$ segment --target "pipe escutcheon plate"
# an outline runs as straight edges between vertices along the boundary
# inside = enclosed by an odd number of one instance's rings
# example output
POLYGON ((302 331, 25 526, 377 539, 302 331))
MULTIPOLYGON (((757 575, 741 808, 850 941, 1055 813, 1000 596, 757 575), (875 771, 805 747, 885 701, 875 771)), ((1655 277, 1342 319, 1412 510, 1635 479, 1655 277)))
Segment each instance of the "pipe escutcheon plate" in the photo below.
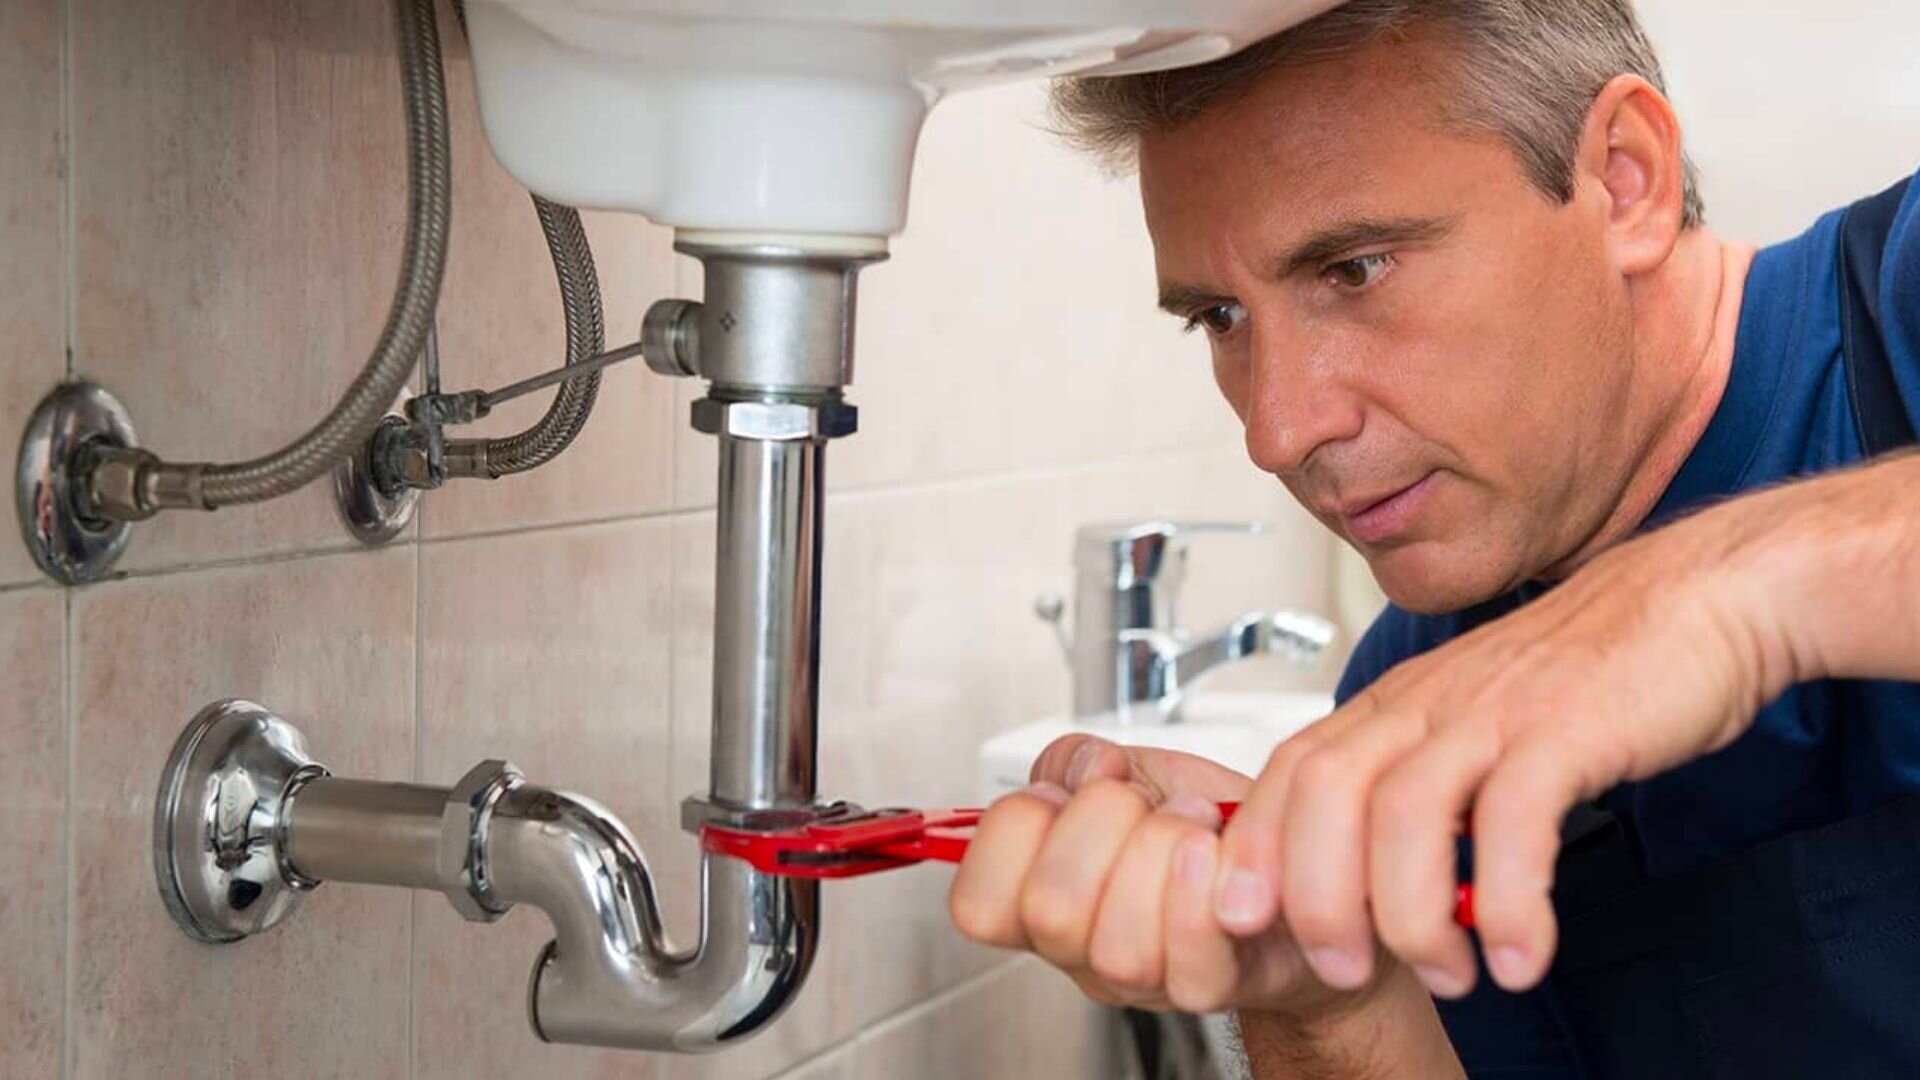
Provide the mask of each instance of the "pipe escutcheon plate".
POLYGON ((130 528, 128 523, 94 519, 79 512, 77 463, 88 446, 136 447, 136 435, 126 410, 107 390, 90 382, 61 384, 38 404, 22 435, 16 467, 16 505, 22 536, 36 564, 51 578, 63 584, 80 584, 105 578, 126 546, 130 528))
POLYGON ((328 772, 308 756, 304 737, 293 725, 251 702, 231 698, 207 706, 188 725, 175 744, 164 769, 154 809, 153 856, 157 884, 169 912, 188 935, 206 943, 232 942, 270 928, 290 915, 313 884, 294 875, 283 859, 284 824, 289 806, 301 785, 328 772))

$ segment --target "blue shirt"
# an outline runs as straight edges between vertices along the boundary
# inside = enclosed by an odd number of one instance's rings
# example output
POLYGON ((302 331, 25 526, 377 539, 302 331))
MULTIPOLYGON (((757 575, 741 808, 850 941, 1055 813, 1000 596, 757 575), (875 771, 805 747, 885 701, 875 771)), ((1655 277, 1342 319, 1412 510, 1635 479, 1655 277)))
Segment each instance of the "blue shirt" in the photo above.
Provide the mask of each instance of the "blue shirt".
MULTIPOLYGON (((1797 686, 1759 712, 1751 730, 1724 750, 1645 781, 1621 786, 1601 800, 1637 834, 1647 877, 1664 878, 1778 836, 1855 816, 1899 795, 1920 791, 1920 684, 1828 679, 1797 686)), ((1709 426, 1648 519, 1647 528, 1725 496, 1853 464, 1863 458, 1842 356, 1837 258, 1840 212, 1835 210, 1800 237, 1758 253, 1746 283, 1729 384, 1709 426)), ((1505 994, 1484 978, 1470 999, 1441 1005, 1441 1015, 1471 1077, 1577 1077, 1581 1075, 1563 1034, 1552 982, 1526 995, 1505 994)), ((1883 259, 1881 291, 1883 334, 1906 413, 1920 418, 1920 184, 1913 184, 1900 209, 1883 259)), ((1389 606, 1359 642, 1335 695, 1343 702, 1401 661, 1427 651, 1543 594, 1545 586, 1531 585, 1459 613, 1428 617, 1389 606)))

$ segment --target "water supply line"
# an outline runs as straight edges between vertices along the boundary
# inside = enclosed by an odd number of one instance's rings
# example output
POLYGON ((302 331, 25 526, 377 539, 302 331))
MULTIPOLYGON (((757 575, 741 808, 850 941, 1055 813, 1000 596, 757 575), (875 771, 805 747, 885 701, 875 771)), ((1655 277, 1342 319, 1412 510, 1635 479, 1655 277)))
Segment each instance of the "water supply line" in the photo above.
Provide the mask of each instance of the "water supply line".
POLYGON ((393 538, 410 516, 413 493, 437 489, 453 478, 495 479, 540 467, 560 455, 583 430, 597 399, 602 368, 639 353, 638 345, 606 351, 602 296, 591 248, 577 210, 532 196, 558 283, 564 316, 566 347, 563 367, 494 391, 442 392, 436 333, 430 331, 423 357, 427 389, 406 403, 406 416, 389 415, 336 474, 336 494, 350 529, 366 543, 377 544, 393 538), (557 383, 560 387, 545 413, 526 430, 503 437, 447 438, 447 427, 477 421, 502 402, 557 383))
MULTIPOLYGON (((546 412, 532 426, 514 435, 496 438, 448 440, 445 451, 448 477, 483 476, 490 479, 531 470, 549 462, 567 448, 584 427, 595 403, 600 383, 598 370, 564 380, 546 412)), ((533 200, 558 282, 564 312, 567 366, 571 367, 601 354, 605 341, 602 296, 591 249, 577 210, 534 196, 533 200)))
MULTIPOLYGON (((369 448, 373 479, 391 495, 403 488, 430 489, 450 478, 477 477, 492 479, 528 471, 550 462, 567 448, 585 426, 597 398, 601 378, 597 369, 565 379, 546 412, 530 428, 506 437, 445 440, 440 428, 445 421, 462 419, 445 401, 429 400, 408 408, 413 427, 407 438, 390 438, 369 448)), ((602 296, 591 248, 578 211, 535 195, 531 196, 557 280, 563 308, 566 342, 564 365, 570 369, 604 353, 605 338, 602 296)), ((452 8, 463 35, 467 26, 464 0, 454 0, 452 8)), ((429 397, 440 396, 437 369, 430 380, 429 397)), ((483 415, 491 403, 485 402, 473 415, 483 415)))
POLYGON ((302 487, 322 475, 371 435, 406 383, 431 327, 445 265, 451 205, 448 124, 443 73, 433 0, 395 0, 407 135, 408 207, 399 279, 386 321, 366 363, 338 404, 316 425, 293 442, 265 456, 233 464, 168 462, 141 448, 95 444, 74 492, 81 517, 117 522, 139 521, 167 508, 210 509, 271 499, 302 487))

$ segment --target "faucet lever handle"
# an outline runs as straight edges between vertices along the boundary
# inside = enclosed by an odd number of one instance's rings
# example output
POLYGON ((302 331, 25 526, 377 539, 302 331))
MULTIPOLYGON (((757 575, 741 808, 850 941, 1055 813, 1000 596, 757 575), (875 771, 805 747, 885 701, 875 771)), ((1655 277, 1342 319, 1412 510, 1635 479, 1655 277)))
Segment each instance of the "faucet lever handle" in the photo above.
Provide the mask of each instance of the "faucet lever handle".
POLYGON ((1170 528, 1177 534, 1218 534, 1259 535, 1268 532, 1270 527, 1267 523, 1259 521, 1198 521, 1168 523, 1170 528))
POLYGON ((1097 548, 1144 543, 1162 543, 1182 540, 1190 534, 1222 534, 1255 535, 1267 532, 1270 527, 1262 521, 1177 521, 1156 519, 1130 522, 1097 522, 1080 526, 1076 531, 1076 543, 1083 548, 1097 548))
POLYGON ((1077 603, 1086 603, 1094 596, 1089 587, 1104 593, 1140 591, 1155 594, 1153 625, 1171 629, 1173 599, 1178 592, 1190 536, 1208 534, 1260 535, 1269 529, 1263 522, 1187 521, 1156 520, 1140 522, 1088 524, 1076 530, 1074 562, 1079 579, 1077 603))

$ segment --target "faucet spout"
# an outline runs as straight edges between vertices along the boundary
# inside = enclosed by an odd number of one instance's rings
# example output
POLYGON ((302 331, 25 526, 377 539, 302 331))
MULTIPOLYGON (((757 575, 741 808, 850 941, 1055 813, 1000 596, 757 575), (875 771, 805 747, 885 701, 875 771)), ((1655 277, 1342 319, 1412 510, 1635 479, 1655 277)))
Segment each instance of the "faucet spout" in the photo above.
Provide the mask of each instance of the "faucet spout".
POLYGON ((1316 664, 1336 634, 1331 622, 1304 612, 1247 613, 1218 633, 1190 643, 1178 632, 1156 629, 1127 629, 1117 634, 1115 699, 1111 714, 1122 724, 1137 723, 1162 724, 1177 721, 1182 703, 1195 684, 1233 661, 1264 655, 1281 655, 1306 668, 1316 664))
POLYGON ((1235 620, 1219 633, 1184 646, 1173 658, 1175 693, 1189 692, 1197 681, 1228 664, 1247 658, 1277 654, 1303 665, 1314 665, 1330 645, 1334 634, 1332 625, 1319 617, 1290 611, 1271 613, 1251 612, 1235 620))

